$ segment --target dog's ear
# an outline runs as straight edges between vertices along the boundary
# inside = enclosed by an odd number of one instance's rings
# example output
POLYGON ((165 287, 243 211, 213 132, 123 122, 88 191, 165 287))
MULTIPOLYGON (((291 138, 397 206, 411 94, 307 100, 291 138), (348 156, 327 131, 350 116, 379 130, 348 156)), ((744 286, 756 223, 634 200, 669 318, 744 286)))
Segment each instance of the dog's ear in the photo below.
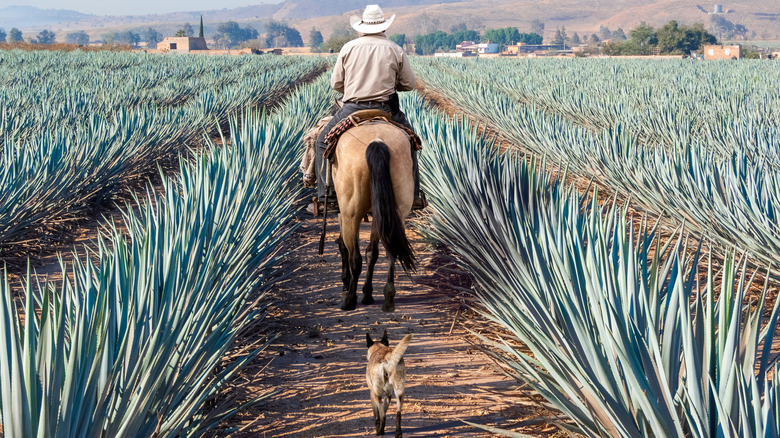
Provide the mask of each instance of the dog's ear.
POLYGON ((383 336, 380 341, 383 344, 388 347, 389 347, 389 343, 387 335, 387 330, 385 329, 383 336))
POLYGON ((374 342, 371 337, 369 333, 367 332, 366 334, 367 348, 370 348, 374 343, 374 342))

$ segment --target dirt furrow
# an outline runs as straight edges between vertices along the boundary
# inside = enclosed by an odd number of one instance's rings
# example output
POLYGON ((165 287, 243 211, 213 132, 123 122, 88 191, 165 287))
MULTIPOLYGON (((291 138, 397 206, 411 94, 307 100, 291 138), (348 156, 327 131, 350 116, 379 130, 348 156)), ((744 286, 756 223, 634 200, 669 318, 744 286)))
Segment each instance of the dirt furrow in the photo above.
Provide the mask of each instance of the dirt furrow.
MULTIPOLYGON (((467 425, 460 420, 508 427, 510 422, 530 418, 532 423, 544 413, 516 387, 516 382, 505 376, 476 345, 467 328, 475 329, 481 321, 464 303, 468 298, 458 291, 465 279, 443 264, 441 258, 412 230, 408 231, 421 264, 417 273, 399 275, 397 281, 396 312, 383 314, 381 291, 386 278, 387 264, 381 252, 374 284, 376 303, 367 307, 359 303, 356 311, 341 312, 340 258, 335 240, 339 229, 331 218, 324 256, 316 254, 321 222, 302 212, 301 227, 288 244, 289 249, 284 264, 295 272, 275 287, 269 297, 271 308, 263 334, 279 333, 279 338, 237 379, 230 384, 229 394, 243 400, 272 388, 278 393, 227 422, 213 436, 250 437, 349 437, 374 435, 372 416, 365 376, 366 358, 366 333, 377 339, 386 328, 392 348, 407 332, 415 336, 405 355, 407 370, 406 400, 402 425, 405 435, 411 437, 484 437, 493 435, 467 425)), ((549 435, 554 429, 541 422, 530 427, 541 435, 549 435)), ((390 409, 386 433, 394 434, 394 402, 390 409)), ((369 223, 360 228, 363 248, 369 233, 369 223)))

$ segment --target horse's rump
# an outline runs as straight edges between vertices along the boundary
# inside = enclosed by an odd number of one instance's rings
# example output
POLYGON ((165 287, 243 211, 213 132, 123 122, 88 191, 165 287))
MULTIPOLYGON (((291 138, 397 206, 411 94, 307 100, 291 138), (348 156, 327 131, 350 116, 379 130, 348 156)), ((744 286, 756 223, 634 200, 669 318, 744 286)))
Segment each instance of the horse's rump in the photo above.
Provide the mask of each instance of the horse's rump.
POLYGON ((369 144, 366 150, 366 158, 370 174, 373 220, 373 227, 389 254, 400 262, 406 271, 411 271, 415 269, 416 261, 411 245, 405 233, 404 222, 400 214, 390 175, 391 167, 390 153, 386 144, 380 140, 375 140, 369 144))
POLYGON ((345 132, 340 138, 334 155, 333 174, 334 189, 336 190, 340 211, 354 209, 354 214, 362 216, 371 211, 370 196, 370 175, 365 156, 368 145, 375 140, 380 140, 387 145, 391 160, 390 175, 400 215, 403 219, 410 213, 414 195, 414 183, 410 142, 407 133, 388 123, 376 122, 355 127, 345 132))

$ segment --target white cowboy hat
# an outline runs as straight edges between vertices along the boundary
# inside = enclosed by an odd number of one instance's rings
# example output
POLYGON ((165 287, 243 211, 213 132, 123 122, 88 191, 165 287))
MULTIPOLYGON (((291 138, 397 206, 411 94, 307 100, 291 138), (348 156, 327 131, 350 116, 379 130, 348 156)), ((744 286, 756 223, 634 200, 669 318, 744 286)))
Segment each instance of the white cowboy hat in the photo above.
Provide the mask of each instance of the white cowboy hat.
POLYGON ((385 19, 383 12, 378 5, 367 5, 362 17, 362 18, 355 15, 350 17, 350 24, 357 32, 365 34, 373 34, 380 33, 388 29, 394 20, 396 15, 392 15, 389 19, 385 19))

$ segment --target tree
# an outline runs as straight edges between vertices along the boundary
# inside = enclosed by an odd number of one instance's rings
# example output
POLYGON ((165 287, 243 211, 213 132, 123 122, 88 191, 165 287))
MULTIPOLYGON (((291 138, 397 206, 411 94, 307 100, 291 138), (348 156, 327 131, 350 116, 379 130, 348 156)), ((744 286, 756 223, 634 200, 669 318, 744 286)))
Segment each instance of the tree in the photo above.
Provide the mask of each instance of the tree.
POLYGON ((507 28, 491 29, 484 30, 483 39, 492 43, 495 43, 499 45, 499 50, 503 50, 508 45, 513 44, 518 42, 520 38, 520 33, 516 27, 505 27, 507 28))
POLYGON ((592 44, 595 44, 599 42, 600 40, 599 36, 597 34, 593 33, 590 37, 589 39, 592 44))
POLYGON ((2 28, 0 28, 0 42, 6 42, 6 37, 7 35, 4 29, 2 28))
POLYGON ((566 32, 565 27, 560 27, 562 28, 557 28, 553 39, 553 44, 560 45, 564 45, 566 40, 566 32))
POLYGON ((34 44, 46 44, 44 45, 54 44, 56 37, 54 33, 46 29, 44 29, 33 39, 30 41, 34 44))
POLYGON ((139 35, 131 31, 123 31, 121 32, 117 32, 106 34, 103 37, 107 44, 129 45, 134 46, 138 44, 141 39, 139 35))
POLYGON ((534 33, 520 33, 519 36, 518 43, 524 43, 528 45, 539 45, 543 43, 543 38, 540 34, 534 33))
POLYGON ((544 33, 545 27, 545 23, 537 19, 535 19, 531 21, 530 25, 530 29, 531 33, 535 33, 539 35, 543 35, 544 33))
POLYGON ((143 34, 143 37, 147 44, 147 47, 156 47, 157 43, 159 43, 162 39, 162 35, 153 28, 149 27, 143 34))
POLYGON ((711 14, 710 17, 710 30, 717 35, 718 39, 731 39, 734 35, 735 27, 734 23, 730 21, 721 15, 717 14, 711 14))
POLYGON ((179 37, 192 37, 194 34, 194 30, 192 27, 189 23, 185 23, 182 27, 181 29, 177 30, 177 31, 174 36, 179 37))
POLYGON ((283 23, 272 20, 266 25, 267 30, 266 37, 266 47, 303 47, 303 42, 300 33, 295 29, 290 27, 283 23))
POLYGON ((201 14, 200 18, 199 33, 198 37, 200 38, 204 38, 204 31, 203 18, 201 14))
POLYGON ((632 29, 629 33, 630 38, 624 41, 614 40, 610 43, 602 45, 602 52, 607 55, 611 56, 622 55, 649 55, 652 49, 658 42, 655 29, 642 21, 636 28, 632 29))
POLYGON ((351 40, 355 38, 355 36, 343 35, 332 35, 329 39, 322 44, 323 51, 333 53, 338 53, 344 45, 351 40))
POLYGON ((238 46, 241 43, 258 37, 258 31, 250 27, 242 28, 234 21, 228 21, 217 26, 217 33, 214 38, 217 45, 222 48, 229 48, 238 46))
POLYGON ((320 47, 324 41, 324 39, 320 31, 319 32, 316 28, 312 28, 309 34, 309 47, 316 49, 320 47))
POLYGON ((449 48, 449 42, 448 35, 442 31, 437 31, 432 33, 421 35, 417 35, 415 38, 415 52, 419 55, 430 55, 443 48, 449 48))
POLYGON ((612 37, 612 33, 608 27, 601 25, 598 32, 598 37, 599 35, 600 40, 604 40, 609 39, 612 37))
POLYGON ((394 34, 389 36, 389 39, 395 43, 402 47, 406 44, 406 35, 404 34, 394 34))
POLYGON ((705 30, 703 24, 697 24, 690 26, 680 25, 674 20, 669 22, 657 30, 643 22, 629 32, 630 38, 623 41, 616 38, 615 34, 622 33, 621 28, 614 32, 612 42, 602 45, 602 52, 608 55, 649 55, 655 46, 661 54, 686 54, 694 51, 698 51, 703 44, 713 44, 717 42, 717 38, 705 30))
POLYGON ((748 35, 748 30, 745 25, 740 24, 736 24, 735 27, 734 32, 735 34, 740 36, 743 40, 747 40, 748 38, 747 33, 748 35))
POLYGON ((7 42, 9 43, 13 43, 22 42, 23 40, 23 36, 22 32, 18 29, 16 28, 12 28, 9 32, 7 38, 7 42))
POLYGON ((81 30, 81 31, 74 32, 66 34, 65 38, 65 42, 69 44, 75 44, 85 46, 89 44, 89 35, 85 31, 81 30))
POLYGON ((654 28, 642 21, 639 26, 633 29, 629 32, 630 39, 641 47, 645 47, 652 46, 657 44, 657 37, 654 28))
POLYGON ((627 39, 626 35, 622 28, 618 28, 618 29, 612 32, 611 35, 611 39, 614 41, 622 41, 627 39))
POLYGON ((708 33, 701 23, 690 27, 685 25, 681 26, 674 20, 661 27, 656 33, 657 44, 661 53, 670 54, 686 54, 694 51, 698 51, 702 44, 712 44, 718 41, 714 35, 708 33))
POLYGON ((581 41, 580 37, 576 31, 572 36, 571 41, 572 44, 577 45, 581 43, 581 41))
POLYGON ((464 41, 470 41, 479 42, 480 38, 479 33, 473 30, 460 31, 450 35, 442 31, 437 31, 429 34, 419 35, 415 37, 415 53, 422 55, 429 55, 439 51, 450 50, 454 50, 458 44, 464 41))
POLYGON ((333 27, 332 29, 330 38, 322 44, 323 51, 336 53, 340 51, 344 44, 357 37, 357 33, 348 25, 341 23, 333 27))
POLYGON ((463 30, 451 34, 447 43, 448 48, 455 49, 456 45, 464 41, 473 41, 477 42, 481 41, 480 35, 477 31, 473 30, 463 30))

